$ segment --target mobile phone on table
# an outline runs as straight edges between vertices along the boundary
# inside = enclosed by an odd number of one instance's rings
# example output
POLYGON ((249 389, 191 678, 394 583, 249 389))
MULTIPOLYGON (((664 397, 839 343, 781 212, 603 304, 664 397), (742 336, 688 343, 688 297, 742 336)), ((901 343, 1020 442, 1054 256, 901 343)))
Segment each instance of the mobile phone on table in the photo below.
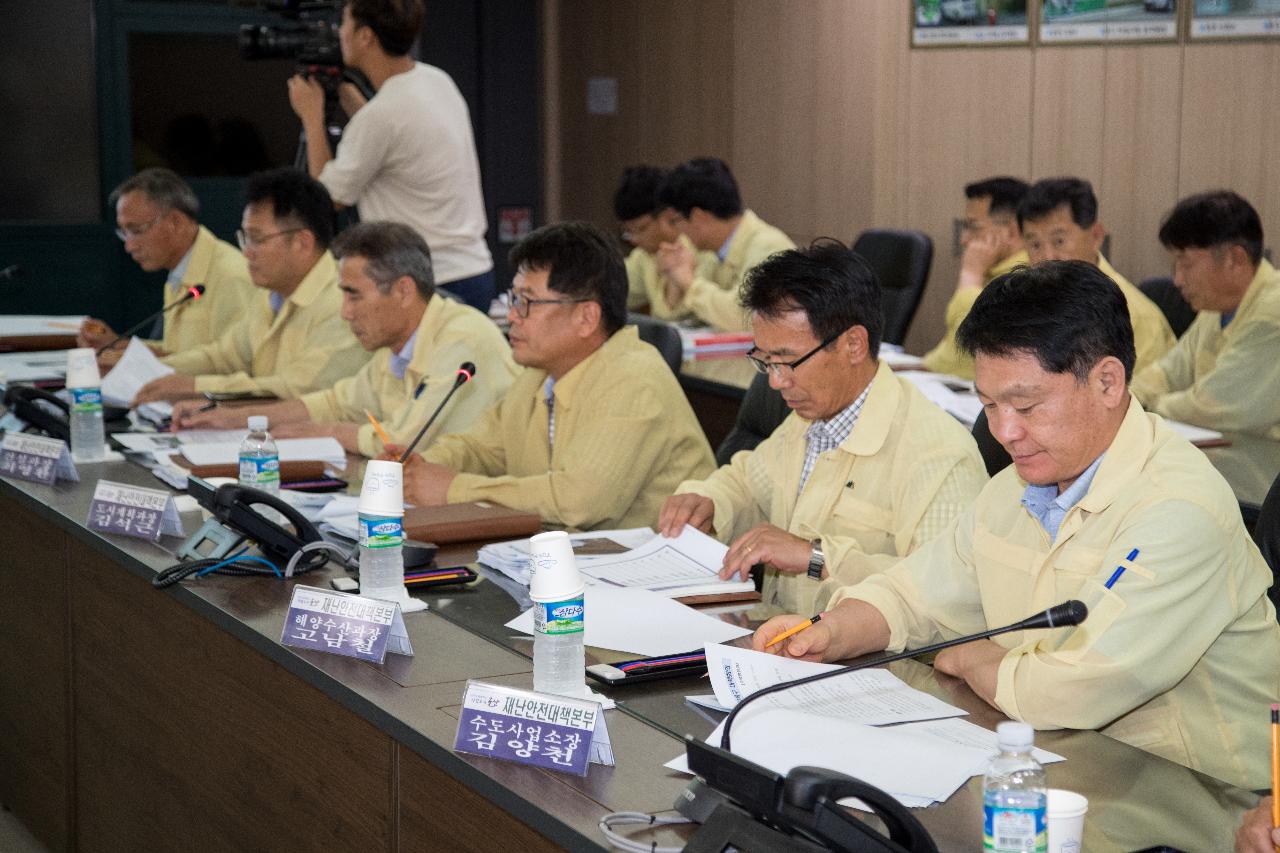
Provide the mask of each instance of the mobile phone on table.
POLYGON ((614 686, 654 680, 704 674, 707 669, 704 649, 679 654, 630 660, 611 664, 595 664, 586 668, 587 676, 605 685, 614 686))

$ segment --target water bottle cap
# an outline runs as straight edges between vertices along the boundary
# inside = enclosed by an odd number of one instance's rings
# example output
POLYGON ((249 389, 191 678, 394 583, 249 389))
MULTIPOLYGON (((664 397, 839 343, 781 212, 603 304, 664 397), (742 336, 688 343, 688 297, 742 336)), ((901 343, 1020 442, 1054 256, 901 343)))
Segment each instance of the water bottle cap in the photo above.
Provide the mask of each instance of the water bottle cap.
POLYGON ((269 420, 267 416, 261 415, 248 416, 247 423, 248 429, 253 432, 264 432, 268 430, 269 424, 269 420))
POLYGON ((357 509, 358 513, 371 516, 400 517, 404 515, 403 486, 403 468, 399 462, 388 460, 372 460, 367 463, 357 509))
POLYGON ((1008 721, 998 724, 997 729, 998 744, 1002 751, 1018 751, 1030 749, 1034 742, 1034 731, 1031 725, 1023 722, 1008 721))
POLYGON ((530 596, 534 602, 554 602, 573 598, 582 593, 584 584, 578 569, 568 534, 563 531, 551 531, 535 535, 530 540, 531 563, 530 596))
POLYGON ((67 351, 66 375, 65 384, 67 388, 96 388, 100 386, 100 376, 97 365, 95 351, 91 348, 75 348, 67 351))

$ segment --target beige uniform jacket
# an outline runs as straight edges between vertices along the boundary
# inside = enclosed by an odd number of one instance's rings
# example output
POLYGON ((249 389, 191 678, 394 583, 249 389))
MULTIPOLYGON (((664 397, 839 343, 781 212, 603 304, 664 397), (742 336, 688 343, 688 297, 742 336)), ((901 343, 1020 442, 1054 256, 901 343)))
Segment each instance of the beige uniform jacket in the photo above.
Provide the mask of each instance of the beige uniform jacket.
POLYGON ((842 445, 819 456, 802 492, 797 493, 806 452, 805 432, 812 422, 793 414, 753 451, 741 451, 706 480, 682 483, 676 493, 696 493, 711 498, 715 505, 714 526, 718 537, 727 544, 760 522, 768 522, 804 539, 821 538, 829 576, 821 582, 767 568, 763 592, 764 602, 806 615, 823 609, 835 590, 887 569, 947 527, 954 517, 970 505, 988 478, 971 433, 881 362, 854 428, 842 445))
POLYGON ((465 430, 477 421, 485 410, 502 398, 518 372, 505 337, 488 317, 470 307, 435 294, 429 301, 417 329, 412 356, 401 379, 391 371, 392 348, 382 348, 353 376, 344 378, 328 389, 307 394, 300 399, 314 422, 350 422, 359 424, 358 443, 361 454, 373 458, 384 448, 365 412, 373 413, 395 443, 407 446, 455 384, 457 367, 468 360, 476 365, 475 379, 457 391, 418 446, 425 449, 437 436, 465 430), (421 394, 415 394, 423 382, 421 394))
POLYGON ((166 305, 186 294, 186 288, 203 283, 206 292, 197 299, 185 301, 163 315, 163 338, 156 342, 165 353, 176 353, 195 348, 214 341, 227 330, 240 322, 257 293, 249 275, 246 260, 236 248, 218 239, 205 226, 200 226, 190 251, 191 255, 176 296, 166 281, 163 287, 163 299, 166 305))
MULTIPOLYGON (((955 292, 945 309, 945 334, 937 345, 924 356, 924 366, 929 371, 948 374, 972 380, 974 376, 974 359, 959 347, 956 341, 956 332, 981 293, 980 289, 966 287, 955 292)), ((984 286, 997 277, 1029 263, 1029 259, 1026 250, 1019 250, 987 270, 984 279, 984 286)))
POLYGON ((1095 265, 1119 286, 1126 300, 1134 335, 1136 354, 1134 374, 1159 361, 1176 343, 1176 339, 1168 322, 1160 308, 1137 287, 1116 271, 1100 252, 1095 265))
POLYGON ((672 310, 683 310, 695 316, 701 321, 721 331, 741 331, 749 328, 749 316, 739 303, 741 286, 748 271, 776 252, 795 248, 794 242, 782 231, 764 222, 752 210, 746 210, 730 242, 730 248, 724 261, 719 263, 718 258, 705 269, 698 270, 682 301, 672 310))
POLYGON ((1004 713, 1040 728, 1092 729, 1244 788, 1269 785, 1267 706, 1280 694, 1280 626, 1266 593, 1272 575, 1243 526, 1237 502, 1228 485, 1200 452, 1133 401, 1085 496, 1065 515, 1055 543, 1020 502, 1025 485, 1012 466, 996 475, 953 527, 890 570, 835 594, 833 603, 846 598, 864 599, 883 613, 891 630, 890 651, 1010 624, 1065 600, 1080 599, 1090 608, 1087 620, 1077 627, 1006 634, 992 639, 1008 650, 998 669, 996 704, 1004 713), (1104 586, 1119 565, 1126 568, 1109 590, 1104 586))
MULTIPOLYGON (((647 306, 651 316, 668 321, 677 321, 691 316, 690 311, 682 305, 672 307, 666 300, 667 279, 658 270, 655 256, 636 246, 627 256, 625 262, 629 286, 628 301, 628 310, 635 310, 647 306)), ((714 252, 698 252, 688 237, 681 235, 677 239, 695 253, 695 277, 708 275, 719 261, 714 252)))
POLYGON ((1222 329, 1220 312, 1201 311, 1173 349, 1160 362, 1135 375, 1133 391, 1147 408, 1173 419, 1213 429, 1246 432, 1280 440, 1280 275, 1270 263, 1263 259, 1232 321, 1222 329))
POLYGON ((517 509, 539 513, 547 523, 578 529, 649 526, 655 523, 662 503, 682 480, 705 476, 715 467, 710 447, 677 381, 654 348, 638 339, 635 327, 623 327, 598 350, 561 377, 554 387, 555 433, 554 451, 549 448, 549 421, 544 388, 547 372, 529 367, 522 371, 504 398, 465 433, 442 436, 422 456, 458 471, 446 495, 450 502, 489 500, 517 509))
POLYGON ((342 378, 354 375, 369 359, 340 316, 341 299, 336 262, 327 250, 284 302, 278 314, 272 312, 268 291, 261 290, 242 318, 216 340, 203 346, 166 357, 163 361, 179 373, 194 375, 196 392, 246 392, 272 394, 283 399, 294 398, 311 391, 330 386, 342 378))

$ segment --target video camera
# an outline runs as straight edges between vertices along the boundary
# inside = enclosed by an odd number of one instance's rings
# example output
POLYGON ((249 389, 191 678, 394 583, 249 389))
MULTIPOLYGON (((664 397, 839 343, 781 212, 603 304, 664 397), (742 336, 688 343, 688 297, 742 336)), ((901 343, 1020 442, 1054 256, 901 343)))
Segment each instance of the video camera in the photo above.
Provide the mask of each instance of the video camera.
POLYGON ((265 0, 260 7, 292 22, 287 24, 243 24, 239 32, 239 46, 242 57, 247 60, 274 59, 295 59, 299 73, 316 78, 331 95, 344 80, 351 80, 350 71, 344 68, 338 33, 341 14, 341 0, 265 0))

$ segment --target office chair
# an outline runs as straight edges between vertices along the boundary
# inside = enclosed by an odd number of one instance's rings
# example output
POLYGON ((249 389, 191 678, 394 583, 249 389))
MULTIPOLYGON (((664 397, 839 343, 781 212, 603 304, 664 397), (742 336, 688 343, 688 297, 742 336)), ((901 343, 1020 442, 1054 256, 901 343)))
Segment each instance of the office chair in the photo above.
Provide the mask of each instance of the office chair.
POLYGON ((1253 531, 1254 540, 1273 573, 1273 584, 1268 591, 1268 596, 1277 609, 1278 618, 1280 618, 1280 587, 1276 584, 1280 579, 1280 476, 1277 476, 1261 505, 1253 531))
POLYGON ((1012 460, 1005 448, 996 440, 990 430, 987 416, 985 411, 981 411, 978 416, 972 428, 972 433, 984 462, 989 476, 993 476, 1011 464, 1012 460))
POLYGON ((930 272, 933 250, 932 240, 923 232, 912 230, 870 229, 859 234, 852 247, 853 251, 861 255, 876 274, 881 284, 884 319, 883 340, 888 343, 901 345, 920 302, 930 272))
POLYGON ((753 449, 773 432, 786 418, 790 412, 780 393, 769 386, 767 374, 756 374, 740 406, 733 428, 716 450, 716 461, 718 465, 725 465, 737 451, 753 449))
POLYGON ((1139 289, 1159 307, 1169 323, 1176 337, 1181 337, 1196 316, 1195 310, 1186 302, 1169 277, 1152 277, 1139 283, 1139 289))
POLYGON ((627 324, 637 326, 639 338, 657 348, 675 376, 680 376, 683 355, 683 344, 677 328, 666 322, 644 314, 628 313, 627 324))

